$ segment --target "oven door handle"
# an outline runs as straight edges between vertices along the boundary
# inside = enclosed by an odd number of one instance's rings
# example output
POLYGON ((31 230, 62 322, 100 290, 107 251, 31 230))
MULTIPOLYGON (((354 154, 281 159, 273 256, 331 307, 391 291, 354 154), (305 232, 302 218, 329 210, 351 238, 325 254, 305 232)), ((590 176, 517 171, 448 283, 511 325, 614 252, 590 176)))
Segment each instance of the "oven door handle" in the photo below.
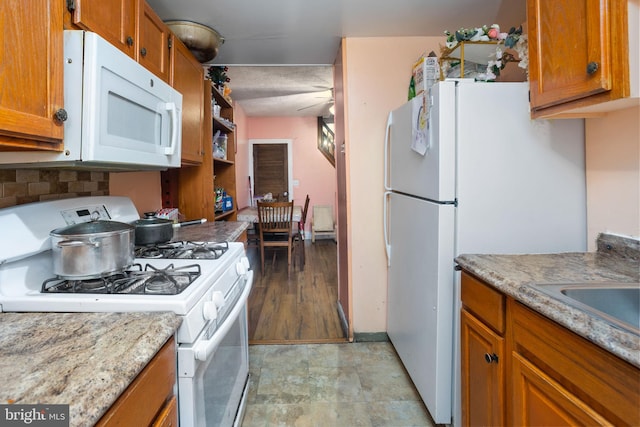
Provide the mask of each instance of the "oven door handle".
POLYGON ((193 351, 195 358, 200 361, 206 361, 224 338, 237 319, 239 315, 245 307, 250 292, 252 287, 254 271, 250 270, 246 276, 246 283, 243 292, 230 313, 220 328, 216 330, 212 338, 208 340, 201 340, 194 344, 193 351))

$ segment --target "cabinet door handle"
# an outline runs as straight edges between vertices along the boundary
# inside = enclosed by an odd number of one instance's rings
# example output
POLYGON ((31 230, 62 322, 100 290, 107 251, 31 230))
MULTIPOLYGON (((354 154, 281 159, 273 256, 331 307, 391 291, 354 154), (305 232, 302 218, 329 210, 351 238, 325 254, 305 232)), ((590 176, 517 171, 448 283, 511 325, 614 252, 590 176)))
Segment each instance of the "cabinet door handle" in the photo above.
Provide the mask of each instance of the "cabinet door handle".
POLYGON ((63 109, 59 109, 54 113, 54 117, 57 121, 61 122, 65 122, 68 118, 68 115, 66 110, 62 108, 63 109))
POLYGON ((144 48, 144 47, 140 49, 140 54, 141 52, 142 57, 145 57, 147 53, 146 48, 144 48))
POLYGON ((134 42, 132 37, 131 36, 127 36, 126 41, 127 46, 132 46, 134 42))
POLYGON ((598 62, 592 61, 588 63, 587 68, 587 73, 588 75, 592 75, 598 70, 599 66, 598 62))
POLYGON ((486 362, 490 364, 491 363, 496 362, 494 363, 498 363, 498 356, 494 353, 485 353, 484 357, 486 362))

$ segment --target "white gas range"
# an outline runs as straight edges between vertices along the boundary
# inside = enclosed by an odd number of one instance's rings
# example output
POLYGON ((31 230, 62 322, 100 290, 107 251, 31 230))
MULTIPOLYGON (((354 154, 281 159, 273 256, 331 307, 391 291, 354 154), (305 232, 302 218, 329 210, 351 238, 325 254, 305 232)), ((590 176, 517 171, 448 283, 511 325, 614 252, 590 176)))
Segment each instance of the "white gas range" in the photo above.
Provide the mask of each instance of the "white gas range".
POLYGON ((130 223, 140 218, 130 199, 121 197, 83 197, 22 205, 0 210, 0 235, 4 236, 0 249, 0 312, 89 312, 170 311, 182 317, 183 321, 177 333, 178 351, 178 401, 181 426, 219 425, 236 425, 241 422, 248 379, 248 340, 246 304, 253 280, 242 242, 169 242, 158 245, 159 249, 136 248, 134 264, 116 273, 80 281, 57 277, 52 273, 53 267, 50 232, 55 229, 79 222, 94 220, 97 212, 101 219, 130 223), (184 247, 188 250, 175 250, 184 247))

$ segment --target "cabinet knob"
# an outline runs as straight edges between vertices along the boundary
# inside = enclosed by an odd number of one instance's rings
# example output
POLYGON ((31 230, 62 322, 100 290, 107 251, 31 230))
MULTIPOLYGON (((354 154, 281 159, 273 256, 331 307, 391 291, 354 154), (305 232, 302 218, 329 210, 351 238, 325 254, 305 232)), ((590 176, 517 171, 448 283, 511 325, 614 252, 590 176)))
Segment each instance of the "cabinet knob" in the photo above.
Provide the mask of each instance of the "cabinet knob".
POLYGON ((590 75, 594 74, 598 69, 599 68, 599 64, 597 62, 593 61, 591 62, 589 62, 587 66, 587 74, 590 75))
POLYGON ((140 54, 144 57, 145 57, 147 53, 146 48, 145 49, 144 47, 140 49, 140 54))
POLYGON ((131 36, 127 36, 126 41, 127 46, 132 46, 134 42, 133 38, 131 36))
POLYGON ((494 363, 498 363, 498 357, 495 353, 489 354, 491 353, 485 353, 484 358, 485 356, 485 361, 490 364, 491 363, 496 362, 494 363))
POLYGON ((54 113, 54 117, 57 121, 61 122, 65 122, 68 118, 68 115, 66 110, 64 109, 59 109, 54 113))

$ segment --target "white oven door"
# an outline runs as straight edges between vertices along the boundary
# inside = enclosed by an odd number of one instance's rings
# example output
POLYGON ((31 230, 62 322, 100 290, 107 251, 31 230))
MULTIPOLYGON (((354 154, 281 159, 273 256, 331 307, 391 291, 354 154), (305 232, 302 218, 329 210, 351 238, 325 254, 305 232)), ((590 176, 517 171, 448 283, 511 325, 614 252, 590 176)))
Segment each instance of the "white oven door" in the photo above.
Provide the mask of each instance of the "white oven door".
POLYGON ((206 339, 204 332, 193 345, 180 345, 178 351, 178 369, 179 373, 178 392, 180 427, 217 426, 221 427, 238 425, 241 421, 249 375, 247 309, 247 300, 253 279, 253 271, 248 271, 246 284, 241 296, 227 318, 210 339, 206 339))

